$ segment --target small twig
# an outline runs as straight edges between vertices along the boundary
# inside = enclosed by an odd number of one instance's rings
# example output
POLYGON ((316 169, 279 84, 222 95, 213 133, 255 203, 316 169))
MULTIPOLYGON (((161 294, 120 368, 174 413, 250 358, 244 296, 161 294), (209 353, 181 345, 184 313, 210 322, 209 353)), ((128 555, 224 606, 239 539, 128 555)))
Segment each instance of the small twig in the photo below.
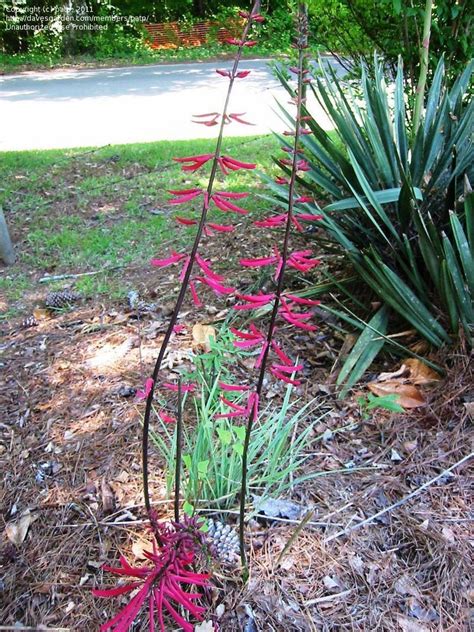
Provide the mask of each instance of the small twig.
POLYGON ((346 528, 330 536, 324 540, 324 544, 336 539, 344 535, 347 535, 359 529, 385 514, 402 505, 442 478, 461 465, 466 462, 474 456, 474 452, 472 452, 448 468, 444 470, 439 474, 425 483, 403 498, 359 523, 349 528, 346 528))
POLYGON ((111 267, 100 270, 73 274, 51 275, 47 275, 39 279, 39 283, 46 283, 53 282, 66 279, 77 278, 85 276, 90 276, 100 274, 104 272, 110 271, 126 267, 127 266, 121 265, 111 267))
POLYGON ((278 566, 289 551, 293 545, 295 541, 304 527, 308 524, 314 513, 314 510, 309 510, 305 515, 301 521, 288 540, 280 554, 277 559, 276 564, 278 566))
POLYGON ((331 601, 335 599, 341 598, 346 596, 352 592, 352 589, 348 589, 339 593, 328 595, 322 597, 316 598, 307 601, 302 604, 306 607, 314 605, 331 601))

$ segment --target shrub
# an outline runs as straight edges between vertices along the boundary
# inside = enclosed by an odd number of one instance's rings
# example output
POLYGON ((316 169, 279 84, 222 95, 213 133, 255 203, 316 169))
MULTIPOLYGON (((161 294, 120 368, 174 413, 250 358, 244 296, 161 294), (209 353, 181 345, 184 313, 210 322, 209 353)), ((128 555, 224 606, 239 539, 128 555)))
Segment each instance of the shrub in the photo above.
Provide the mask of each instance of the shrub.
MULTIPOLYGON (((312 195, 321 196, 322 188, 333 200, 322 209, 317 203, 301 205, 303 210, 323 215, 319 224, 324 230, 324 237, 316 236, 321 246, 336 245, 351 264, 361 280, 389 307, 412 326, 432 345, 440 346, 448 342, 461 324, 468 339, 472 344, 474 281, 474 246, 472 194, 466 178, 472 181, 473 169, 472 125, 474 118, 474 105, 467 92, 473 69, 472 61, 450 89, 445 86, 443 60, 439 61, 427 98, 424 116, 416 136, 412 137, 405 106, 405 83, 401 63, 398 68, 394 87, 386 83, 381 63, 376 58, 371 75, 362 67, 361 93, 357 94, 331 71, 321 66, 314 93, 335 128, 336 140, 306 111, 309 134, 301 138, 309 169, 298 182, 312 195)), ((287 195, 283 188, 267 180, 278 201, 287 195)), ((279 71, 280 80, 292 95, 283 71, 279 71)), ((288 147, 288 141, 282 137, 281 142, 288 147)), ((287 167, 279 162, 285 172, 287 167)))

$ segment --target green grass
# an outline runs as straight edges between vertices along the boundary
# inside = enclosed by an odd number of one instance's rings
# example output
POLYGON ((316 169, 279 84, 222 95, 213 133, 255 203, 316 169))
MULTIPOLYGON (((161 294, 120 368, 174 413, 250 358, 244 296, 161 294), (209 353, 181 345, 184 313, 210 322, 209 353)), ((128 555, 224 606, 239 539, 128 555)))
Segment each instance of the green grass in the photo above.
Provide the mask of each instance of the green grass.
MULTIPOLYGON (((25 293, 37 287, 38 278, 47 274, 74 274, 100 270, 98 275, 78 278, 74 286, 86 296, 101 294, 116 298, 124 296, 128 289, 126 267, 146 266, 149 259, 172 247, 178 250, 190 244, 195 228, 179 226, 173 220, 173 215, 198 216, 199 204, 176 208, 168 204, 167 188, 206 187, 209 169, 205 168, 194 174, 183 173, 173 157, 213 152, 215 139, 112 146, 95 150, 75 149, 20 152, 7 152, 0 154, 0 200, 19 255, 16 264, 4 270, 0 282, 0 289, 10 306, 24 297, 25 293)), ((271 171, 271 155, 275 153, 275 141, 271 136, 224 139, 223 152, 239 159, 256 162, 258 170, 271 171)), ((220 185, 229 190, 247 191, 251 194, 244 207, 257 212, 263 212, 262 202, 255 195, 261 187, 253 172, 241 171, 230 174, 220 185)), ((213 209, 209 215, 215 221, 222 221, 222 214, 213 209)))
MULTIPOLYGON (((199 61, 208 61, 223 58, 232 58, 236 51, 233 47, 221 44, 209 44, 197 47, 187 47, 165 50, 156 50, 145 48, 130 52, 116 53, 112 55, 97 53, 93 55, 85 54, 74 56, 47 55, 23 53, 10 55, 0 52, 0 72, 9 73, 30 70, 48 69, 65 66, 96 67, 126 66, 199 61)), ((286 56, 293 51, 282 48, 276 43, 272 44, 266 43, 252 48, 243 50, 243 57, 252 58, 286 56)))

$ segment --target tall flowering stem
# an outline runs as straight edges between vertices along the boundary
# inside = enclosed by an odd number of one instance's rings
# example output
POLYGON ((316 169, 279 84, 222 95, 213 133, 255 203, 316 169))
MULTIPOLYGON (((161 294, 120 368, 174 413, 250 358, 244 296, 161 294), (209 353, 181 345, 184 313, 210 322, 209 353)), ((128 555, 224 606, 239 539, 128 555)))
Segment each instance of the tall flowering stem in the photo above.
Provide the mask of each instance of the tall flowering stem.
MULTIPOLYGON (((279 348, 272 342, 274 337, 276 320, 281 306, 286 302, 283 296, 285 271, 290 260, 289 247, 289 241, 292 227, 294 223, 294 211, 296 176, 301 162, 301 153, 299 149, 299 141, 301 133, 302 114, 302 106, 304 102, 304 87, 305 75, 304 70, 306 54, 305 49, 307 45, 307 26, 305 16, 300 4, 298 16, 298 36, 295 45, 298 51, 298 67, 294 69, 298 79, 298 85, 296 93, 296 121, 291 166, 291 174, 288 185, 288 203, 282 248, 278 263, 275 294, 272 298, 273 306, 265 342, 263 346, 258 377, 252 405, 247 418, 242 460, 242 473, 240 499, 239 524, 239 536, 241 560, 244 571, 244 577, 248 576, 248 571, 245 547, 245 521, 248 479, 248 453, 253 426, 258 416, 258 402, 260 401, 270 350, 279 348)), ((286 378, 287 383, 292 381, 286 378)))
POLYGON ((178 404, 176 428, 176 446, 175 469, 174 509, 174 521, 179 524, 180 502, 181 465, 182 463, 182 389, 181 378, 178 379, 178 404))
MULTIPOLYGON (((258 13, 258 0, 254 4, 250 13, 246 14, 246 20, 241 39, 228 42, 238 46, 232 70, 224 76, 229 78, 228 88, 221 116, 220 125, 215 151, 212 158, 212 163, 207 188, 205 192, 199 222, 191 251, 188 256, 181 278, 181 287, 150 379, 151 386, 146 393, 146 405, 143 424, 142 439, 142 463, 144 503, 152 524, 158 542, 160 542, 159 530, 154 522, 149 489, 149 466, 148 462, 149 432, 154 392, 162 363, 187 291, 190 286, 194 298, 196 294, 194 284, 190 282, 194 264, 198 256, 198 250, 203 234, 206 230, 206 222, 210 200, 216 203, 216 198, 213 198, 213 191, 216 174, 223 164, 229 166, 228 160, 223 162, 221 155, 224 127, 230 120, 238 120, 238 115, 228 114, 230 98, 235 80, 246 76, 238 73, 238 68, 244 47, 252 44, 248 39, 252 23, 261 21, 261 17, 258 13)), ((173 203, 181 203, 197 197, 201 192, 196 189, 172 193, 179 196, 173 203)), ((224 293, 226 289, 219 285, 215 278, 206 275, 198 279, 212 287, 218 292, 224 293)), ((231 211, 239 208, 226 200, 222 201, 222 196, 217 198, 217 204, 221 204, 227 210, 231 211)), ((212 124, 216 124, 218 114, 212 113, 212 124)), ((167 265, 164 260, 156 265, 167 265)))

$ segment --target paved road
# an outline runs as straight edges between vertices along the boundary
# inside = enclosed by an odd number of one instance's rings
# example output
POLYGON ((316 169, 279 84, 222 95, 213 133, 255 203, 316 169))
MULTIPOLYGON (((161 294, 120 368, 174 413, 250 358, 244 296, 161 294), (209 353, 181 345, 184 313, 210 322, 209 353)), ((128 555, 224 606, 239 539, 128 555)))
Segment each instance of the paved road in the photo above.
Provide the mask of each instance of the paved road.
MULTIPOLYGON (((228 80, 215 75, 215 67, 230 68, 231 62, 214 62, 105 69, 63 70, 25 73, 0 77, 0 151, 13 150, 100 146, 108 144, 214 137, 217 129, 191 123, 191 115, 222 110, 228 80)), ((284 130, 284 125, 276 112, 275 97, 283 103, 287 102, 287 95, 272 75, 265 60, 250 60, 242 63, 242 68, 251 69, 251 75, 236 82, 230 112, 247 113, 245 118, 255 123, 253 127, 234 123, 228 126, 228 135, 250 135, 284 130)), ((327 119, 318 112, 320 122, 328 127, 327 119)))

